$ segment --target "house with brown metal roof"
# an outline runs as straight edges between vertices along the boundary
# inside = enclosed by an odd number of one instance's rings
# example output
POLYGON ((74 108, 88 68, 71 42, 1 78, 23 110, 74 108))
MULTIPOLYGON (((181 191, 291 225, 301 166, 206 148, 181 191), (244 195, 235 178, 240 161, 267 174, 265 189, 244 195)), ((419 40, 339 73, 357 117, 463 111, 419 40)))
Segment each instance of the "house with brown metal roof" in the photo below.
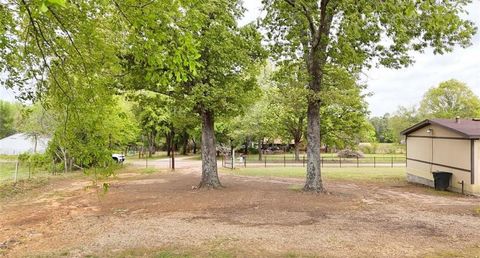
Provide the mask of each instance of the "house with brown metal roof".
POLYGON ((425 120, 403 131, 407 147, 407 181, 434 186, 433 174, 436 172, 448 172, 452 173, 449 190, 474 194, 480 194, 480 120, 474 119, 455 119, 431 119, 425 120))

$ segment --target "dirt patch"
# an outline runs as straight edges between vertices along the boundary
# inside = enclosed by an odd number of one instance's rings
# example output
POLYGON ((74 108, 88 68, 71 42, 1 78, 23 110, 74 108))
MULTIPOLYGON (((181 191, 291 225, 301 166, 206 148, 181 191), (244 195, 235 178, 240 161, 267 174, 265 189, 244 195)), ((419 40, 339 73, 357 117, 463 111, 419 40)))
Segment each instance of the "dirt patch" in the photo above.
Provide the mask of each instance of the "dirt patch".
POLYGON ((474 211, 480 206, 479 199, 457 195, 440 196, 422 187, 402 183, 398 185, 382 185, 378 183, 344 182, 329 181, 325 184, 331 194, 312 194, 290 189, 290 186, 301 184, 303 180, 283 178, 262 178, 228 175, 222 175, 221 179, 226 188, 221 190, 192 190, 199 180, 199 172, 192 168, 172 173, 140 174, 122 176, 110 181, 109 193, 104 194, 100 191, 86 187, 87 181, 70 179, 58 184, 48 186, 34 196, 30 196, 3 204, 0 215, 0 255, 13 256, 37 255, 78 257, 92 254, 103 255, 116 253, 122 256, 129 250, 167 250, 192 250, 193 254, 209 256, 225 252, 234 256, 280 256, 289 254, 343 257, 389 257, 422 256, 455 250, 474 250, 467 254, 474 256, 480 239, 480 220, 474 211))

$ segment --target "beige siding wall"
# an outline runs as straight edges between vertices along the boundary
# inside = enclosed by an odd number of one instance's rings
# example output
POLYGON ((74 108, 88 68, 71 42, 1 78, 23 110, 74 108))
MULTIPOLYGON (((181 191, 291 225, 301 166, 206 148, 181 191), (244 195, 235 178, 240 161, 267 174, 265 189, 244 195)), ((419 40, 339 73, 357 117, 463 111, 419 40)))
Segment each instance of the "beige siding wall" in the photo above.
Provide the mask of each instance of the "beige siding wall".
MULTIPOLYGON (((480 142, 479 140, 475 140, 474 143, 474 159, 475 157, 474 164, 474 173, 475 171, 474 180, 474 184, 479 186, 480 188, 480 142)), ((480 193, 480 190, 479 191, 480 193)))
POLYGON ((466 186, 470 184, 470 176, 471 176, 470 172, 449 168, 441 167, 443 166, 432 165, 416 161, 409 160, 407 163, 407 173, 421 177, 433 181, 433 176, 430 170, 431 166, 433 172, 439 171, 443 171, 452 173, 452 181, 451 183, 453 187, 461 188, 461 181, 463 180, 466 186))
POLYGON ((440 164, 463 169, 470 170, 471 165, 470 152, 471 147, 470 140, 440 139, 428 138, 407 137, 407 158, 440 164))
POLYGON ((447 137, 455 137, 462 138, 463 136, 455 132, 436 125, 431 125, 419 129, 416 131, 409 134, 409 135, 418 136, 428 136, 447 137), (428 129, 432 129, 432 133, 428 133, 427 131, 428 129))
MULTIPOLYGON (((453 174, 451 183, 453 190, 457 190, 461 189, 461 181, 464 181, 466 192, 480 193, 480 180, 478 172, 475 175, 475 184, 471 185, 471 172, 462 170, 471 170, 471 141, 467 139, 458 140, 456 139, 420 138, 416 137, 407 137, 407 158, 423 161, 422 162, 411 160, 407 160, 407 173, 419 177, 433 181, 433 176, 431 172, 440 171, 450 172, 453 174), (438 164, 436 165, 428 164, 429 162, 438 164), (450 168, 439 165, 443 165, 456 168, 450 168)), ((461 138, 462 136, 449 130, 436 126, 427 126, 409 134, 409 136, 448 137, 461 138), (429 128, 433 129, 433 134, 427 133, 429 128)), ((474 151, 474 155, 476 158, 474 161, 474 167, 475 171, 479 171, 480 161, 480 143, 475 140, 474 151)))

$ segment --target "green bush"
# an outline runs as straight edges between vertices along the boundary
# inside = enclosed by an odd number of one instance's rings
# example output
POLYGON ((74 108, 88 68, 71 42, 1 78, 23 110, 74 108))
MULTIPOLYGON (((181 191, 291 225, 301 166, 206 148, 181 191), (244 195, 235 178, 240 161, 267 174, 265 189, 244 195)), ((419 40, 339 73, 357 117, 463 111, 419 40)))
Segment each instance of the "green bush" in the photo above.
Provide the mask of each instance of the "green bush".
POLYGON ((378 149, 378 143, 373 142, 368 144, 360 145, 358 149, 365 154, 376 154, 378 149))
POLYGON ((18 156, 18 161, 22 164, 28 165, 30 167, 35 169, 36 170, 47 170, 51 167, 48 166, 51 164, 51 159, 47 154, 33 153, 34 154, 28 153, 23 153, 18 156))
POLYGON ((29 161, 33 167, 34 165, 34 167, 46 170, 51 162, 51 161, 50 157, 46 154, 41 154, 37 153, 35 154, 31 154, 29 160, 29 161))
POLYGON ((258 154, 258 149, 256 148, 249 147, 248 150, 248 154, 258 154))

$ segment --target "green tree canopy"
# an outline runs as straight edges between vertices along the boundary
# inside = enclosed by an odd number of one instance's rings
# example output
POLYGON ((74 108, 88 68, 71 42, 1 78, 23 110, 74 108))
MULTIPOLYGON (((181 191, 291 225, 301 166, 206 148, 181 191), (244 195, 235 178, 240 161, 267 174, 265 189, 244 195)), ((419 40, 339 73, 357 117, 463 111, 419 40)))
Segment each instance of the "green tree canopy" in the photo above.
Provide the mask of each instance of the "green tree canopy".
POLYGON ((0 139, 9 136, 14 133, 15 133, 15 107, 13 104, 6 101, 0 100, 0 139))
POLYGON ((480 116, 480 100, 465 83, 453 79, 441 83, 436 87, 430 88, 425 94, 420 104, 419 112, 423 117, 430 118, 454 118, 458 116, 462 118, 475 118, 480 116))

